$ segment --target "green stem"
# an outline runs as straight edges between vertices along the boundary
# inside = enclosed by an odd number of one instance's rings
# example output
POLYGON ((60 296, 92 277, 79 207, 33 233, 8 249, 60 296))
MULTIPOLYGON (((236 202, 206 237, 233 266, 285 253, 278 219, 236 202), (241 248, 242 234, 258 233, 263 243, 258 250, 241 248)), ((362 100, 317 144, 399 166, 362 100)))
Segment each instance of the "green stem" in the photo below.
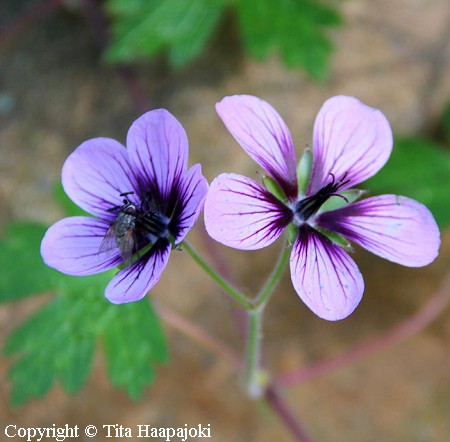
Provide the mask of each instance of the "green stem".
POLYGON ((244 380, 246 389, 250 397, 256 399, 262 396, 268 383, 268 376, 261 368, 262 323, 263 313, 268 300, 273 292, 282 275, 290 253, 290 249, 284 244, 276 264, 274 268, 260 291, 254 300, 251 300, 244 294, 219 275, 199 254, 194 247, 185 241, 182 246, 191 256, 220 287, 224 290, 242 307, 247 310, 248 318, 246 341, 245 362, 244 380))
POLYGON ((251 300, 243 293, 237 289, 231 284, 219 275, 199 254, 192 245, 191 245, 185 240, 182 245, 184 250, 190 254, 190 255, 216 283, 225 291, 242 307, 247 310, 251 310, 255 308, 251 300))
POLYGON ((270 275, 254 301, 254 309, 248 312, 248 328, 246 340, 247 344, 246 350, 245 383, 247 391, 250 397, 254 398, 258 398, 262 396, 268 383, 268 376, 261 368, 262 327, 263 313, 267 302, 274 290, 282 275, 291 250, 283 243, 283 247, 276 264, 270 275))
POLYGON ((246 351, 244 381, 246 389, 250 397, 256 399, 261 397, 267 384, 267 378, 261 368, 260 360, 261 356, 262 330, 262 322, 263 308, 248 311, 248 327, 246 339, 246 351))
POLYGON ((265 304, 273 292, 282 275, 289 257, 291 249, 284 242, 283 247, 276 264, 266 282, 258 294, 254 302, 255 308, 259 308, 265 304))

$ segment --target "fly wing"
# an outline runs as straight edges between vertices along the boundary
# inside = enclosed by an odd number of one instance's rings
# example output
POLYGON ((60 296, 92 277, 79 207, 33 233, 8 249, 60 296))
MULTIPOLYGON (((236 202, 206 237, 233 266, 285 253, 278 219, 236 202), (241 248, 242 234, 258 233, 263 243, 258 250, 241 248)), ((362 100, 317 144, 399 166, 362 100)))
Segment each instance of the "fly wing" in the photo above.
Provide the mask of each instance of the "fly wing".
POLYGON ((99 249, 99 253, 110 255, 117 251, 118 246, 116 241, 117 229, 116 225, 112 224, 105 235, 100 245, 99 249))
POLYGON ((128 266, 131 264, 133 255, 135 251, 136 245, 136 239, 133 229, 125 230, 122 235, 116 237, 117 243, 120 250, 120 253, 126 265, 128 266))

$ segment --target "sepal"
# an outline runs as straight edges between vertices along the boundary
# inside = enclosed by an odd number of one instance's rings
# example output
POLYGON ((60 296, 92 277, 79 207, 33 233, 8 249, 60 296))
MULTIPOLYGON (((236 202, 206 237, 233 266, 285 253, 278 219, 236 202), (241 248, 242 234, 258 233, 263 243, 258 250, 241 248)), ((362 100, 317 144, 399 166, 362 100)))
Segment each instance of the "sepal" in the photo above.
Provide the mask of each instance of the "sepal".
POLYGON ((269 176, 265 175, 264 174, 262 181, 265 188, 281 201, 285 203, 287 202, 287 198, 285 193, 283 190, 275 180, 269 176))
POLYGON ((363 195, 367 192, 365 190, 357 189, 350 189, 340 192, 339 191, 339 195, 333 195, 320 207, 319 213, 327 212, 338 209, 356 201, 363 195))
POLYGON ((313 155, 311 150, 308 146, 304 152, 297 166, 297 170, 298 190, 299 194, 305 194, 310 180, 311 173, 313 161, 313 155))
POLYGON ((352 246, 348 240, 342 236, 334 232, 332 232, 328 230, 318 226, 315 226, 316 231, 317 230, 325 236, 331 241, 345 250, 345 251, 350 252, 353 250, 352 246))
POLYGON ((286 237, 289 245, 292 246, 295 242, 297 238, 298 234, 298 227, 291 223, 291 224, 288 225, 285 231, 286 233, 286 237))

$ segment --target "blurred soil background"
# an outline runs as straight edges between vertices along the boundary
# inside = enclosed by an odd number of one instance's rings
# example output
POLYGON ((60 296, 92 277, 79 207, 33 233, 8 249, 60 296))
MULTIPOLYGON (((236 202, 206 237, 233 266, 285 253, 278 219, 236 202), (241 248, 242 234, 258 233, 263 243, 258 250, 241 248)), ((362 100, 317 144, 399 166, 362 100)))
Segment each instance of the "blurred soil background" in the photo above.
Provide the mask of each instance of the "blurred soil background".
MULTIPOLYGON (((169 69, 163 56, 136 68, 137 78, 148 98, 149 108, 167 107, 186 128, 190 144, 190 164, 200 162, 208 181, 223 171, 241 172, 258 179, 257 168, 227 132, 214 110, 214 104, 227 94, 250 93, 266 99, 280 112, 291 130, 298 154, 311 140, 313 121, 322 103, 332 95, 348 94, 384 111, 397 135, 433 133, 436 121, 450 97, 450 5, 448 0, 350 0, 341 3, 345 24, 332 35, 336 45, 329 81, 318 84, 299 70, 287 70, 275 56, 265 63, 252 62, 241 52, 233 25, 226 22, 206 53, 180 72, 169 69)), ((65 158, 85 139, 103 135, 125 142, 126 131, 139 112, 114 68, 101 64, 95 37, 73 1, 61 8, 0 45, 0 229, 12 220, 36 220, 50 224, 62 216, 51 194, 65 158)), ((3 356, 0 360, 0 429, 11 423, 23 427, 120 424, 129 428, 141 423, 159 427, 210 424, 214 441, 290 441, 291 436, 267 407, 248 401, 233 370, 219 357, 165 325, 170 341, 170 364, 159 369, 156 383, 146 391, 141 400, 133 401, 108 383, 100 350, 87 385, 71 398, 57 385, 45 399, 35 400, 17 409, 9 408, 7 371, 11 361, 3 356)), ((432 325, 400 344, 358 362, 285 391, 284 398, 315 441, 368 441, 450 441, 450 312, 448 307, 432 325)), ((409 269, 393 264, 357 249, 354 257, 364 275, 366 287, 362 302, 350 319, 332 324, 316 318, 299 300, 291 286, 288 272, 266 310, 264 329, 264 357, 270 369, 277 374, 339 353, 391 327, 421 307, 437 290, 450 268, 450 232, 442 232, 443 242, 439 258, 427 268, 409 269)), ((173 252, 168 268, 151 295, 158 303, 167 305, 231 345, 239 354, 243 349, 226 298, 183 252, 173 252)), ((238 283, 248 290, 256 290, 271 267, 278 250, 276 245, 258 252, 242 252, 216 247, 226 257, 238 283)), ((0 307, 0 341, 42 302, 42 297, 0 307)), ((4 25, 36 2, 0 0, 0 17, 4 25)), ((189 237, 201 249, 207 252, 201 221, 189 237)), ((92 439, 79 440, 107 440, 104 434, 92 439)))

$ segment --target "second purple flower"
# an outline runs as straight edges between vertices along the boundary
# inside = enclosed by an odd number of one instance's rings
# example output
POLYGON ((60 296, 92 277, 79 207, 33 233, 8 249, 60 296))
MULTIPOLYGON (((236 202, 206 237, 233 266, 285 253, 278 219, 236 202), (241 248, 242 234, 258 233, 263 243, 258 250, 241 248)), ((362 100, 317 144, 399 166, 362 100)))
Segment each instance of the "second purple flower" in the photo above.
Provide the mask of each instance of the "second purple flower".
POLYGON ((393 195, 381 195, 354 202, 362 193, 349 189, 377 173, 389 159, 393 142, 391 128, 383 114, 352 97, 338 96, 326 101, 315 120, 312 154, 312 168, 306 168, 306 176, 298 176, 293 142, 288 128, 280 116, 267 102, 253 96, 239 95, 225 98, 215 106, 227 128, 244 149, 269 175, 272 185, 266 187, 247 177, 231 173, 219 175, 211 184, 205 204, 205 225, 210 236, 228 246, 245 250, 259 249, 273 243, 288 226, 294 237, 290 260, 291 278, 295 289, 302 300, 319 317, 329 320, 337 320, 348 317, 360 302, 364 289, 363 278, 357 266, 346 250, 346 238, 386 259, 406 266, 417 267, 427 265, 436 258, 440 244, 440 234, 434 218, 425 206, 409 198, 393 195))

